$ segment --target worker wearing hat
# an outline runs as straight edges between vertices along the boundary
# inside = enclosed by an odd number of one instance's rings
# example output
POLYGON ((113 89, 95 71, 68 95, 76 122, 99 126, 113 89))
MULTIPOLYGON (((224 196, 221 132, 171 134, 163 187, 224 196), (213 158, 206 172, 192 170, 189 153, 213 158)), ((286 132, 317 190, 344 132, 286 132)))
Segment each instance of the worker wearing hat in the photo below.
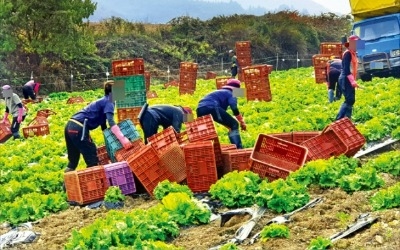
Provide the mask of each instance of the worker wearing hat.
POLYGON ((239 67, 236 54, 235 53, 233 50, 229 50, 229 55, 231 58, 231 76, 232 78, 236 78, 236 77, 238 73, 238 69, 239 67))
POLYGON ((343 54, 342 59, 342 66, 341 73, 339 77, 339 85, 345 100, 341 106, 337 115, 336 120, 346 117, 351 118, 354 102, 355 104, 355 90, 358 86, 356 81, 357 69, 358 64, 356 52, 356 47, 357 41, 361 39, 357 35, 353 35, 348 38, 348 42, 345 42, 344 45, 347 49, 343 54))
POLYGON ((185 116, 186 118, 188 114, 192 114, 192 110, 188 107, 176 106, 163 104, 161 105, 154 105, 150 107, 146 107, 139 119, 144 135, 144 139, 146 144, 148 143, 148 138, 157 133, 160 126, 165 129, 172 126, 177 133, 180 133, 182 125, 182 123, 186 121, 185 116))
POLYGON ((240 81, 236 79, 228 79, 227 84, 220 89, 214 91, 208 94, 199 101, 196 112, 198 117, 199 117, 211 114, 214 120, 218 123, 223 125, 229 129, 228 136, 231 143, 236 145, 237 149, 243 148, 239 131, 239 123, 242 130, 246 130, 247 126, 242 116, 239 111, 237 103, 237 98, 233 96, 233 89, 240 88, 240 81), (231 116, 227 111, 227 107, 230 107, 236 119, 231 116))
POLYGON ((19 130, 20 126, 20 123, 24 120, 26 116, 26 112, 23 106, 19 97, 16 93, 13 93, 13 91, 10 85, 6 85, 2 86, 2 94, 5 100, 6 105, 6 109, 3 118, 1 122, 5 123, 8 118, 10 112, 12 116, 11 131, 14 139, 16 139, 20 138, 19 130))
POLYGON ((92 102, 87 106, 73 115, 66 124, 64 132, 69 162, 65 172, 71 171, 75 170, 79 163, 80 153, 83 157, 87 166, 87 167, 98 166, 97 148, 90 136, 89 130, 90 131, 100 126, 102 130, 107 129, 106 122, 108 122, 111 131, 117 138, 124 148, 128 148, 132 145, 129 140, 122 133, 120 129, 116 124, 114 120, 114 102, 112 99, 112 87, 115 81, 106 81, 104 84, 104 96, 96 101, 92 102))

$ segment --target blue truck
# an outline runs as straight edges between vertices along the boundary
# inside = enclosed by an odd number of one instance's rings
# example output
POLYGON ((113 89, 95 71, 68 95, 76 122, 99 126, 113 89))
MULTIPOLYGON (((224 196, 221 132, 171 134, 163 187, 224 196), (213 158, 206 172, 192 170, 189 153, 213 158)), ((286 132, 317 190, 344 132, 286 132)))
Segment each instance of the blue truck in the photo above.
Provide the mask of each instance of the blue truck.
POLYGON ((357 49, 358 61, 358 78, 364 81, 370 81, 373 76, 386 77, 391 76, 400 77, 400 0, 350 0, 351 10, 355 20, 352 29, 352 33, 360 37, 364 42, 363 48, 357 49))

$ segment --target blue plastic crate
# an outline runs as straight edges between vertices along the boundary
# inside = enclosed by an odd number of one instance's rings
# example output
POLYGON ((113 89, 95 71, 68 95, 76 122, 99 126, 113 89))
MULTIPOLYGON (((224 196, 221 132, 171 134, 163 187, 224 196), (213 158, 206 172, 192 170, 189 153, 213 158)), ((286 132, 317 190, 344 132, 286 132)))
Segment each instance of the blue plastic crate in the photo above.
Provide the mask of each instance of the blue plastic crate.
POLYGON ((119 108, 128 108, 132 107, 143 106, 146 102, 147 101, 146 90, 142 90, 140 91, 126 92, 125 94, 126 98, 123 100, 117 100, 116 103, 116 107, 119 108))
MULTIPOLYGON (((106 149, 109 156, 112 162, 116 162, 115 156, 115 152, 123 147, 122 146, 122 145, 117 138, 111 131, 109 128, 108 128, 103 131, 106 149)), ((129 139, 131 142, 140 138, 140 135, 135 126, 131 120, 124 120, 117 124, 119 127, 123 135, 129 139)))
POLYGON ((133 75, 131 76, 124 76, 114 77, 114 81, 124 81, 124 87, 125 93, 135 92, 136 91, 146 90, 145 82, 145 78, 144 75, 133 75))

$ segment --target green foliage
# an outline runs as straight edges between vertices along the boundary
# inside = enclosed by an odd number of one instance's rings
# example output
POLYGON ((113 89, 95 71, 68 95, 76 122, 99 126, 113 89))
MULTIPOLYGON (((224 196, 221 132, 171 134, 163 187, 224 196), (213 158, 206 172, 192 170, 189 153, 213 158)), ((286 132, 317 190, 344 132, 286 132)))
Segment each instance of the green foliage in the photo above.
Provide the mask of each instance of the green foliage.
POLYGON ((375 189, 384 185, 383 179, 379 176, 374 168, 370 167, 364 167, 360 168, 356 168, 355 173, 347 175, 343 175, 339 182, 340 188, 349 193, 356 191, 365 190, 370 190, 375 189))
POLYGON ((271 238, 289 238, 290 233, 289 229, 286 225, 278 224, 273 223, 273 224, 266 226, 263 228, 260 234, 262 241, 266 241, 271 238))
POLYGON ((389 173, 395 176, 399 176, 400 174, 400 151, 396 150, 394 151, 384 152, 376 157, 369 160, 365 165, 365 167, 370 167, 374 168, 379 172, 389 173))
POLYGON ((105 194, 105 196, 104 201, 113 203, 121 201, 124 201, 126 197, 123 194, 121 190, 118 186, 110 186, 107 190, 105 194))
POLYGON ((259 192, 259 185, 261 181, 260 177, 256 174, 250 171, 234 171, 224 175, 221 179, 211 186, 209 191, 213 198, 219 199, 225 206, 230 207, 239 207, 252 206, 254 203, 254 199, 255 195, 259 192))
POLYGON ((153 192, 154 196, 157 200, 161 200, 167 195, 170 193, 174 193, 181 192, 185 193, 191 197, 193 196, 193 193, 188 186, 184 185, 181 185, 175 182, 170 182, 169 180, 165 180, 163 181, 158 183, 153 192))
POLYGON ((324 250, 329 248, 332 244, 332 242, 328 239, 321 236, 319 236, 316 238, 311 240, 311 241, 307 249, 308 250, 324 250))
POLYGON ((211 211, 203 204, 196 199, 192 198, 186 193, 170 193, 164 197, 161 202, 162 204, 162 210, 165 210, 170 215, 171 219, 180 225, 184 225, 207 224, 211 216, 211 211))
POLYGON ((236 244, 229 242, 231 243, 227 243, 223 245, 220 249, 221 250, 239 250, 239 249, 236 244))
POLYGON ((394 185, 386 189, 383 189, 374 194, 370 199, 370 203, 373 209, 376 210, 388 209, 393 208, 400 207, 400 182, 399 182, 394 185))
POLYGON ((256 201, 259 206, 263 206, 268 208, 279 213, 283 211, 286 212, 290 212, 304 205, 308 202, 310 198, 309 194, 307 190, 304 186, 297 183, 293 181, 286 181, 279 179, 269 183, 263 181, 260 185, 260 191, 256 197, 256 201))

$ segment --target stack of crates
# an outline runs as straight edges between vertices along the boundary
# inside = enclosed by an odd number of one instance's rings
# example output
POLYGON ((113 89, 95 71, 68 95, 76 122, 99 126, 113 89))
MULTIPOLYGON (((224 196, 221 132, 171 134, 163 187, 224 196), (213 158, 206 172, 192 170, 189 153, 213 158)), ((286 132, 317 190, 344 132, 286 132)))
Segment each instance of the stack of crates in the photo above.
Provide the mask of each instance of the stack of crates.
POLYGON ((232 78, 230 77, 218 77, 220 78, 215 78, 216 83, 216 87, 217 89, 221 89, 224 85, 226 85, 228 80, 232 78))
POLYGON ((271 101, 272 99, 271 89, 270 88, 269 75, 272 70, 272 65, 268 65, 264 64, 265 65, 255 65, 242 68, 242 72, 245 84, 246 90, 246 94, 247 100, 271 101))
POLYGON ((342 57, 343 51, 343 47, 341 43, 339 42, 322 42, 320 45, 320 54, 327 54, 335 57, 336 58, 341 59, 342 57))
POLYGON ((185 94, 193 94, 196 89, 196 81, 197 77, 198 65, 197 63, 185 62, 181 62, 180 65, 180 72, 179 89, 179 93, 180 95, 185 94))
MULTIPOLYGON (((251 45, 250 41, 237 41, 235 44, 236 54, 238 63, 240 68, 242 69, 244 68, 252 65, 251 49, 251 45)), ((238 78, 240 81, 244 81, 243 76, 240 72, 238 75, 238 78)))
POLYGON ((315 78, 316 83, 324 83, 328 80, 326 80, 327 76, 327 63, 330 59, 331 55, 327 54, 315 54, 317 55, 313 55, 312 60, 314 68, 315 78))
POLYGON ((308 155, 307 160, 328 159, 333 156, 338 156, 343 154, 349 157, 354 156, 364 145, 366 141, 364 136, 359 132, 349 118, 345 117, 332 123, 325 128, 319 135, 305 141, 300 144, 308 149, 308 155))
POLYGON ((302 167, 306 160, 308 152, 307 148, 278 138, 276 137, 263 134, 259 135, 252 153, 250 157, 251 170, 256 173, 262 178, 268 178, 270 182, 280 178, 284 179, 293 171, 295 171, 302 167))
POLYGON ((126 119, 132 120, 135 125, 140 124, 137 118, 142 108, 143 104, 147 102, 146 91, 146 86, 144 66, 144 60, 141 58, 136 58, 134 59, 116 60, 112 61, 112 69, 113 79, 115 82, 122 81, 125 95, 124 99, 117 100, 116 103, 118 121, 122 121, 126 119))

